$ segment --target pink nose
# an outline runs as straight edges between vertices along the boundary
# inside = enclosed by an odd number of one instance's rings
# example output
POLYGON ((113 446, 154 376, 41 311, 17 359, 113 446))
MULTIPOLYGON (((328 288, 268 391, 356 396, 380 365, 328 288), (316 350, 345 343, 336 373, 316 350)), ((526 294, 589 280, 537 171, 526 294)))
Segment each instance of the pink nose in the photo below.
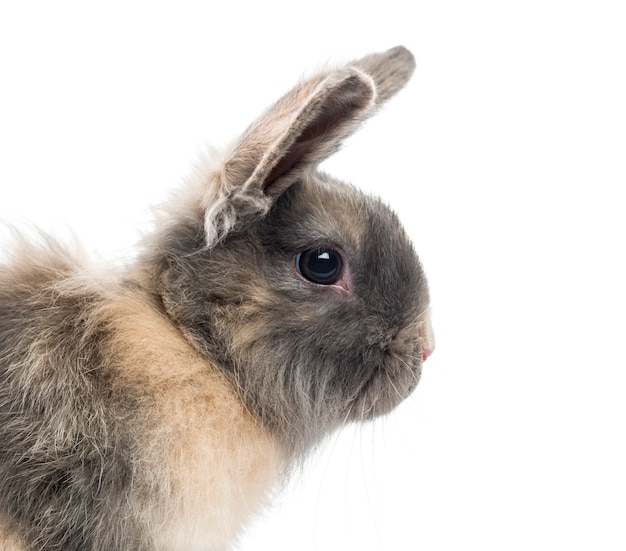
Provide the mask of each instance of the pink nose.
POLYGON ((435 346, 435 341, 434 334, 430 317, 430 312, 426 311, 423 315, 422 336, 423 341, 422 342, 423 346, 422 351, 422 361, 424 362, 434 352, 435 346))

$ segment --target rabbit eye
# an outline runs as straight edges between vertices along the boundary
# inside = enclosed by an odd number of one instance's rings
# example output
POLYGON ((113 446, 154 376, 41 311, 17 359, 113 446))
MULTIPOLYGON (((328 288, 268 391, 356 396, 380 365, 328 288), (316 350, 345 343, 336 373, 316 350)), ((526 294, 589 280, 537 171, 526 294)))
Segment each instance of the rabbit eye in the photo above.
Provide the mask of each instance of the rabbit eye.
POLYGON ((301 276, 307 280, 317 284, 326 285, 330 285, 334 284, 341 278, 342 272, 343 262, 339 253, 331 249, 319 248, 301 252, 296 255, 296 267, 301 276))

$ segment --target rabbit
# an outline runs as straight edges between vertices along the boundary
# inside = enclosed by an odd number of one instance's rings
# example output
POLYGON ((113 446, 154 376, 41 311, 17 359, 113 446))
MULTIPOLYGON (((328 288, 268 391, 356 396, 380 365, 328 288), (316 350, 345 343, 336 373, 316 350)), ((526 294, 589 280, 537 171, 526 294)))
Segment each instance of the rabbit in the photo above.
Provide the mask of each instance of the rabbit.
POLYGON ((423 363, 433 350, 428 288, 424 270, 396 215, 384 203, 318 170, 318 164, 337 150, 341 142, 407 83, 416 66, 411 52, 400 46, 303 79, 256 120, 221 155, 217 155, 160 209, 154 231, 141 241, 135 260, 104 270, 90 263, 83 253, 42 234, 36 239, 16 233, 8 258, 0 266, 0 547, 1 551, 66 550, 174 551, 231 549, 247 522, 268 506, 273 492, 327 437, 347 423, 369 420, 388 413, 411 393, 419 381, 423 363))

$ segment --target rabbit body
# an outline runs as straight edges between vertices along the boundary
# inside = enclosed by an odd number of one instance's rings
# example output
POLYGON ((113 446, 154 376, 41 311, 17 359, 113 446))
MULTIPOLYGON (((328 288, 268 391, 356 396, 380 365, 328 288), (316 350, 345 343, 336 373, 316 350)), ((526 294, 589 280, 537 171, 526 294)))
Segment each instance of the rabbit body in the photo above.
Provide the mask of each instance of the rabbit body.
POLYGON ((317 164, 337 149, 342 139, 407 82, 415 66, 411 53, 400 47, 304 80, 253 123, 224 155, 200 173, 165 208, 156 232, 146 239, 136 263, 102 273, 75 253, 45 237, 39 246, 18 238, 12 258, 0 269, 0 551, 50 550, 220 550, 229 548, 241 527, 260 508, 291 466, 343 424, 385 414, 411 393, 419 379, 422 361, 433 348, 428 319, 428 291, 421 266, 395 215, 382 203, 318 171, 317 164))
POLYGON ((279 466, 279 449, 272 437, 255 422, 221 372, 196 351, 156 305, 155 298, 137 279, 99 279, 61 249, 43 252, 26 246, 9 271, 0 275, 0 319, 2 351, 2 415, 0 465, 2 506, 17 523, 15 528, 25 539, 24 549, 225 549, 240 525, 258 507, 279 466))

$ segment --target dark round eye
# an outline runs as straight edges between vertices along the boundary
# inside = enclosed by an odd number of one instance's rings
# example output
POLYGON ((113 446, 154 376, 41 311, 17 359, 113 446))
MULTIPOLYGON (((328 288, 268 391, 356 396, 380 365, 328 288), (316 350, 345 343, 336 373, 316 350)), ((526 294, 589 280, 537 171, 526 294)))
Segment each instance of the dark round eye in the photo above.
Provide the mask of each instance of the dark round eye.
POLYGON ((343 262, 339 253, 331 249, 321 248, 316 249, 307 250, 297 254, 296 259, 296 266, 300 274, 306 279, 316 284, 331 285, 335 283, 341 278, 342 272, 343 262))

